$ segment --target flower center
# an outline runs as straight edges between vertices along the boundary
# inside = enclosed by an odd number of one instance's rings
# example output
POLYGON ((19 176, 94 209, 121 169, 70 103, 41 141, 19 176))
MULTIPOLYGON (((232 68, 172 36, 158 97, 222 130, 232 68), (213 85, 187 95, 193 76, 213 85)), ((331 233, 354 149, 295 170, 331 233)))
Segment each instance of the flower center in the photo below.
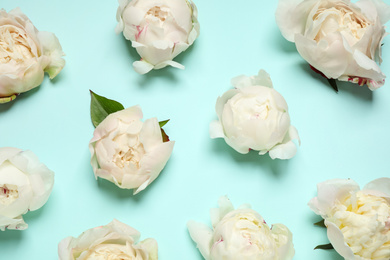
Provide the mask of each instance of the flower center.
POLYGON ((122 150, 115 154, 113 160, 116 165, 120 168, 124 168, 126 166, 124 165, 129 165, 131 164, 135 166, 135 167, 139 169, 140 167, 140 161, 142 157, 145 153, 145 151, 142 144, 138 142, 138 144, 132 147, 127 147, 126 149, 122 150))
POLYGON ((32 53, 30 44, 28 43, 27 36, 25 32, 13 26, 2 26, 0 29, 0 63, 4 64, 9 62, 13 60, 18 63, 22 63, 26 60, 33 58, 35 55, 32 53))
POLYGON ((131 249, 124 245, 114 244, 101 244, 92 249, 90 255, 85 259, 88 260, 129 260, 136 259, 132 257, 134 256, 129 255, 129 252, 131 252, 131 249))
POLYGON ((161 21, 162 22, 164 22, 168 16, 169 12, 169 9, 165 7, 155 6, 149 10, 146 15, 146 18, 150 18, 151 20, 155 20, 157 19, 161 21))
POLYGON ((319 8, 316 13, 313 17, 313 20, 319 20, 323 19, 323 16, 326 15, 326 17, 322 24, 321 28, 315 38, 318 43, 324 36, 325 38, 327 34, 338 31, 342 33, 350 43, 352 45, 362 38, 366 30, 370 23, 363 15, 357 13, 352 10, 347 6, 343 4, 338 4, 334 7, 330 8, 319 8))
POLYGON ((270 110, 270 106, 269 101, 266 101, 266 102, 260 105, 257 105, 255 109, 253 117, 256 119, 266 120, 268 117, 268 116, 270 110))
POLYGON ((19 196, 19 193, 16 185, 4 184, 6 185, 0 186, 0 204, 4 205, 8 205, 15 201, 19 196))
POLYGON ((390 211, 390 205, 388 201, 380 197, 365 194, 360 191, 356 193, 353 193, 344 200, 338 203, 333 210, 333 217, 330 218, 341 230, 345 238, 346 243, 350 246, 355 255, 359 255, 365 259, 376 259, 376 256, 388 256, 388 249, 390 245, 390 233, 389 229, 390 211))

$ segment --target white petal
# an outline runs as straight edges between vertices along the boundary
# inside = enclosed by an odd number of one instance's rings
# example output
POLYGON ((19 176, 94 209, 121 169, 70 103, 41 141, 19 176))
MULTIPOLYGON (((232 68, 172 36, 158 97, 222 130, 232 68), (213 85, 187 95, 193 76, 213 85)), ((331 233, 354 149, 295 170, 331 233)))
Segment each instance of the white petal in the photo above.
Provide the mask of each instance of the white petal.
POLYGON ((142 75, 147 73, 151 71, 154 67, 153 65, 143 60, 139 61, 135 61, 133 64, 133 67, 136 72, 142 75))
POLYGON ((329 240, 333 246, 336 251, 346 260, 354 260, 356 259, 354 254, 350 247, 348 246, 344 240, 344 236, 340 229, 333 223, 326 220, 325 219, 325 224, 327 227, 327 235, 329 240))
POLYGON ((325 218, 327 213, 332 209, 336 201, 341 201, 352 191, 359 191, 360 189, 359 185, 355 181, 348 179, 333 179, 317 184, 318 195, 314 198, 308 203, 309 207, 317 214, 325 218))
POLYGON ((281 144, 277 145, 269 151, 269 156, 273 159, 280 159, 284 160, 286 159, 290 159, 296 155, 297 149, 296 145, 291 141, 288 142, 284 144, 281 144))
POLYGON ((379 193, 378 196, 384 196, 388 198, 390 198, 390 178, 384 177, 385 178, 380 178, 372 181, 364 186, 363 190, 366 191, 374 192, 378 192, 383 193, 380 195, 379 193))
POLYGON ((343 75, 349 65, 348 61, 350 60, 351 54, 346 50, 344 45, 344 41, 340 33, 333 33, 328 36, 327 40, 322 40, 318 43, 299 34, 295 34, 295 40, 297 49, 301 56, 311 65, 320 71, 324 74, 329 78, 338 78, 343 75))
POLYGON ((52 79, 57 76, 60 71, 62 70, 65 65, 65 60, 61 57, 65 55, 58 39, 53 33, 47 32, 39 32, 38 37, 40 41, 42 44, 43 51, 43 55, 44 55, 48 56, 50 60, 48 65, 44 68, 47 73, 49 74, 50 78, 51 79, 52 79))
POLYGON ((19 216, 14 218, 10 218, 0 215, 0 231, 5 231, 5 229, 9 229, 24 230, 28 228, 28 226, 24 221, 22 216, 19 216))
POLYGON ((210 136, 212 139, 217 138, 224 138, 224 133, 223 128, 220 122, 215 120, 210 123, 209 132, 210 136))
POLYGON ((219 208, 213 208, 210 210, 210 214, 212 225, 214 228, 216 226, 225 215, 234 210, 233 204, 231 202, 228 198, 227 196, 223 196, 219 198, 218 202, 219 208))
POLYGON ((163 141, 161 131, 157 118, 151 118, 144 121, 139 137, 140 142, 142 143, 146 153, 150 152, 153 148, 163 143, 163 141))
POLYGON ((242 89, 246 87, 252 86, 252 82, 250 78, 250 77, 244 75, 240 75, 240 76, 235 77, 231 80, 231 84, 236 88, 238 89, 242 89))
POLYGON ((273 84, 269 74, 264 70, 260 70, 258 73, 258 75, 254 76, 252 81, 252 85, 259 86, 263 86, 271 88, 273 88, 273 84))
POLYGON ((276 242, 278 247, 279 259, 288 260, 294 259, 293 258, 295 254, 295 251, 292 239, 293 237, 291 232, 285 225, 281 224, 273 224, 272 227, 271 231, 274 237, 276 238, 275 241, 276 242))
POLYGON ((185 67, 181 64, 177 62, 171 60, 167 60, 167 61, 162 62, 156 65, 155 64, 155 69, 160 69, 165 67, 169 65, 170 66, 180 69, 185 69, 185 67))
POLYGON ((66 238, 60 241, 60 242, 58 245, 58 250, 59 260, 73 260, 73 255, 72 257, 71 251, 70 244, 73 238, 73 237, 70 236, 66 238))
POLYGON ((212 240, 213 233, 212 229, 205 225, 206 224, 196 222, 194 221, 188 221, 187 226, 188 230, 192 239, 197 245, 197 246, 203 257, 207 260, 211 260, 210 257, 210 251, 212 240))
POLYGON ((276 22, 283 36, 290 42, 294 42, 294 34, 303 34, 305 30, 307 20, 310 12, 316 3, 316 0, 305 0, 307 1, 299 0, 279 0, 278 6, 276 12, 276 22))

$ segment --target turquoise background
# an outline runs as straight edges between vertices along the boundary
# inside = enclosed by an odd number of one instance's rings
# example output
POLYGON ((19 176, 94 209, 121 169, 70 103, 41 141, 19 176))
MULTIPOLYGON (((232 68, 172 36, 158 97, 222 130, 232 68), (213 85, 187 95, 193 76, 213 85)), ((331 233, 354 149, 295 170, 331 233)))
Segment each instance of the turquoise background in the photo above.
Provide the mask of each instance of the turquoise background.
MULTIPOLYGON (((167 68, 144 75, 135 74, 131 63, 140 58, 122 35, 115 35, 117 1, 2 0, 1 7, 9 11, 19 5, 39 30, 55 32, 66 54, 66 66, 56 79, 50 81, 47 76, 40 87, 19 96, 16 101, 0 106, 0 146, 9 146, 32 150, 56 174, 54 189, 46 205, 38 211, 30 212, 23 217, 30 227, 24 231, 8 230, 0 233, 0 259, 57 259, 57 244, 68 235, 76 237, 89 228, 107 224, 115 218, 130 225, 140 231, 143 239, 153 236, 158 242, 160 259, 175 259, 198 260, 202 258, 187 231, 186 222, 191 219, 210 224, 209 209, 216 206, 220 195, 228 195, 235 207, 248 202, 270 223, 283 223, 293 231, 296 254, 294 259, 338 260, 343 259, 333 251, 312 250, 316 245, 328 243, 325 230, 312 225, 321 219, 308 208, 307 202, 316 195, 316 184, 331 178, 352 178, 363 186, 371 180, 389 175, 390 116, 390 83, 373 93, 368 88, 346 83, 339 83, 340 92, 336 94, 324 79, 313 72, 297 52, 294 44, 288 42, 281 36, 274 17, 277 1, 222 1, 196 0, 202 32, 193 46, 174 60, 186 66, 185 70, 167 68), (144 191, 133 197, 131 190, 122 190, 104 180, 95 180, 90 164, 89 141, 92 137, 94 128, 90 120, 90 101, 89 88, 99 94, 118 101, 127 107, 139 104, 144 111, 144 119, 156 117, 160 120, 171 119, 164 129, 176 144, 170 160, 158 179, 144 191), (214 110, 216 98, 232 87, 230 79, 240 74, 253 75, 264 68, 271 76, 275 89, 281 93, 288 102, 292 124, 298 129, 302 142, 296 156, 289 161, 271 160, 268 155, 259 156, 254 152, 247 155, 238 154, 221 139, 211 140, 208 134, 209 123, 217 117, 214 110)), ((390 36, 384 42, 382 71, 390 77, 390 36)))

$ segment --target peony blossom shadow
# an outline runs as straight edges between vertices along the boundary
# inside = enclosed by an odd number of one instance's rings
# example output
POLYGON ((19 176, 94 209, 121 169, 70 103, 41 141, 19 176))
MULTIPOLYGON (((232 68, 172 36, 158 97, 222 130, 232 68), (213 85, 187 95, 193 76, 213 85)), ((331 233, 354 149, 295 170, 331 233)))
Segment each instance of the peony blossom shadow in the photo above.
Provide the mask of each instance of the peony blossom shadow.
POLYGON ((191 59, 194 58, 195 53, 193 53, 196 49, 198 44, 196 42, 200 40, 198 38, 197 41, 196 39, 192 45, 188 47, 188 49, 181 53, 176 57, 174 58, 174 62, 175 61, 185 66, 187 65, 185 64, 187 59, 191 59))
POLYGON ((19 103, 23 102, 24 99, 28 98, 38 92, 42 84, 41 85, 30 90, 26 92, 19 94, 16 98, 16 99, 10 102, 2 104, 0 104, 0 114, 9 110, 13 108, 12 107, 16 106, 17 103, 19 103))
POLYGON ((15 100, 7 103, 1 104, 0 105, 0 114, 9 110, 14 105, 16 101, 15 100))
MULTIPOLYGON (((291 42, 290 42, 284 38, 282 34, 280 32, 278 33, 274 33, 272 34, 274 45, 275 46, 279 47, 283 52, 288 53, 296 53, 299 55, 296 48, 295 43, 291 42)), ((279 28, 275 25, 274 31, 279 31, 279 28)))
POLYGON ((129 58, 129 62, 132 63, 135 61, 141 60, 140 59, 140 57, 135 48, 132 47, 131 41, 127 40, 123 35, 122 32, 119 36, 118 34, 117 36, 122 38, 122 41, 124 45, 125 45, 127 50, 130 57, 129 58))
POLYGON ((28 231, 24 230, 10 230, 6 229, 5 231, 0 231, 0 244, 4 245, 5 242, 9 242, 13 243, 14 239, 16 242, 17 240, 19 244, 23 237, 23 233, 28 231))
POLYGON ((39 219, 42 214, 45 210, 45 209, 48 205, 46 204, 49 204, 51 199, 53 199, 52 196, 54 194, 51 194, 48 201, 42 207, 37 210, 33 211, 30 211, 23 215, 23 218, 26 223, 30 226, 30 225, 33 226, 35 221, 39 219))
MULTIPOLYGON (((340 81, 336 80, 337 85, 339 90, 342 94, 347 93, 363 100, 371 102, 373 99, 373 93, 366 85, 362 86, 350 82, 340 81)), ((335 92, 337 94, 333 88, 331 87, 326 78, 315 72, 311 69, 309 64, 305 62, 301 62, 299 66, 309 75, 313 78, 315 78, 319 83, 323 85, 329 89, 329 91, 335 92)))
MULTIPOLYGON (((173 84, 168 84, 168 85, 172 87, 178 87, 176 75, 177 71, 175 70, 181 70, 170 66, 166 67, 158 70, 153 70, 144 75, 139 75, 138 81, 138 85, 143 88, 149 86, 151 82, 155 80, 160 81, 162 77, 173 84)), ((165 85, 164 83, 164 87, 167 85, 166 83, 165 85)))
MULTIPOLYGON (((268 153, 264 155, 259 155, 257 151, 251 151, 247 154, 241 154, 236 151, 227 144, 221 137, 217 139, 211 139, 212 144, 212 148, 215 153, 220 154, 224 156, 229 156, 239 163, 243 163, 252 164, 256 167, 263 169, 273 174, 276 178, 280 178, 287 170, 289 160, 272 159, 269 157, 268 153)), ((292 160, 295 158, 291 158, 293 159, 289 159, 292 160)))

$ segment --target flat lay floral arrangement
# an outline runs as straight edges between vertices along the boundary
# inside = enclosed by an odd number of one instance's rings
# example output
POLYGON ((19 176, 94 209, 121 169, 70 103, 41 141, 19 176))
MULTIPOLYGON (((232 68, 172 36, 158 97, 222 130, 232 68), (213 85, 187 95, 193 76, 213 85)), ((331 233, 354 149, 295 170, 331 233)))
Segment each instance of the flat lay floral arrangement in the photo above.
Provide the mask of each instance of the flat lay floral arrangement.
POLYGON ((305 259, 390 260, 390 165, 388 161, 390 94, 385 78, 389 71, 386 24, 390 18, 390 4, 384 0, 280 0, 273 3, 261 3, 252 0, 232 5, 200 0, 123 0, 108 3, 6 0, 0 13, 0 249, 5 259, 157 259, 305 259))

